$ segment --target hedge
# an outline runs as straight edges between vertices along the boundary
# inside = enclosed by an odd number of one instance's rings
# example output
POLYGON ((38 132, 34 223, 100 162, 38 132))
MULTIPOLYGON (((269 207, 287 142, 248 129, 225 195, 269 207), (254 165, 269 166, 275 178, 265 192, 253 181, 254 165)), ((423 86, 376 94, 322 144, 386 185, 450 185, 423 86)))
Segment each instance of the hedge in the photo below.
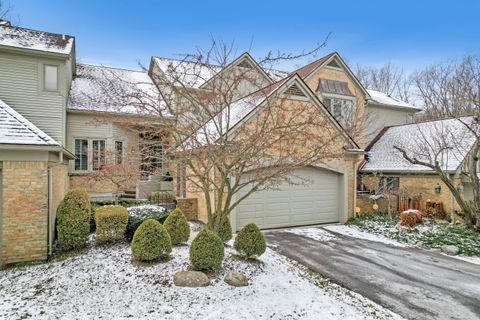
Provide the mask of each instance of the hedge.
POLYGON ((204 229, 198 233, 198 234, 192 242, 189 253, 190 257, 190 261, 192 265, 195 270, 203 270, 216 269, 220 267, 222 263, 224 256, 224 245, 221 239, 213 232, 207 229, 204 229))
POLYGON ((126 236, 128 240, 132 239, 134 234, 137 229, 144 221, 148 219, 152 219, 156 220, 161 223, 163 223, 169 214, 164 207, 160 206, 152 205, 142 205, 140 206, 134 206, 127 208, 129 217, 128 216, 128 220, 126 232, 126 236))
POLYGON ((236 237, 234 244, 234 248, 242 255, 247 258, 251 258, 255 256, 261 256, 266 250, 266 243, 262 233, 257 226, 253 222, 243 227, 236 237))
POLYGON ((131 245, 132 253, 135 259, 141 261, 149 261, 168 258, 172 250, 172 246, 169 234, 159 222, 153 219, 148 219, 141 224, 135 232, 131 245))
POLYGON ((128 213, 127 209, 119 205, 109 206, 98 207, 95 211, 96 235, 96 241, 100 243, 103 242, 114 241, 123 238, 126 228, 128 221, 128 213))
POLYGON ((181 244, 189 240, 190 233, 190 228, 187 220, 185 216, 182 211, 178 207, 169 214, 164 223, 164 226, 169 234, 173 245, 181 244))
MULTIPOLYGON (((225 217, 225 218, 220 228, 217 233, 217 234, 224 243, 227 242, 232 239, 233 235, 232 233, 232 229, 230 221, 228 217, 225 217)), ((215 213, 210 221, 209 219, 208 226, 210 230, 214 230, 213 226, 215 219, 216 221, 217 216, 215 213)))
POLYGON ((69 191, 59 205, 57 211, 57 225, 58 241, 61 247, 68 249, 73 249, 85 245, 88 236, 90 231, 90 205, 88 193, 84 188, 76 188, 69 191))

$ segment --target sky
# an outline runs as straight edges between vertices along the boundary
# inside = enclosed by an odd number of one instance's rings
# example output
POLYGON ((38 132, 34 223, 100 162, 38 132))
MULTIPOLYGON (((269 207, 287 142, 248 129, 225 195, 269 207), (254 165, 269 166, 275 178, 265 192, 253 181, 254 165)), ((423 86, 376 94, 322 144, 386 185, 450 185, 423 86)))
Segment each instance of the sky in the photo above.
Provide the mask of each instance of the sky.
POLYGON ((312 49, 330 34, 326 45, 316 57, 309 57, 302 60, 285 62, 276 67, 287 71, 334 51, 339 52, 349 65, 378 66, 390 61, 410 72, 431 64, 451 59, 458 59, 467 54, 480 54, 480 0, 435 1, 425 0, 369 1, 353 0, 331 1, 263 1, 259 0, 227 1, 190 1, 172 0, 168 1, 138 0, 125 1, 87 0, 78 1, 68 0, 0 0, 10 7, 11 20, 23 27, 76 36, 77 55, 79 62, 138 69, 138 62, 147 66, 152 55, 174 58, 210 46, 212 37, 233 44, 238 55, 248 50, 257 60, 271 50, 286 53, 312 49))

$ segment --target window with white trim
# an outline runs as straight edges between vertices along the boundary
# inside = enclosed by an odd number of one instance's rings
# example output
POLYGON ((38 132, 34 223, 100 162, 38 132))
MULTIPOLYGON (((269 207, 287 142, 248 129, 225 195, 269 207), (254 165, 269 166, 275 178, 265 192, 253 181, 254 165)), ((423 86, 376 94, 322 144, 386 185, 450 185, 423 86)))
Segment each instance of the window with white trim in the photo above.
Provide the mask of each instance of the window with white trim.
POLYGON ((75 139, 75 156, 76 156, 74 168, 77 171, 84 171, 88 170, 88 140, 86 139, 75 139))
POLYGON ((99 170, 105 163, 105 151, 106 153, 105 146, 105 140, 92 140, 92 169, 95 170, 99 170))
POLYGON ((122 164, 123 160, 123 141, 115 141, 115 163, 118 164, 122 164))
POLYGON ((58 89, 58 66, 54 65, 44 65, 44 89, 48 91, 57 91, 58 89))
POLYGON ((324 97, 323 102, 328 109, 335 118, 342 123, 350 123, 354 118, 355 109, 355 105, 354 100, 350 99, 345 99, 334 97, 324 97))

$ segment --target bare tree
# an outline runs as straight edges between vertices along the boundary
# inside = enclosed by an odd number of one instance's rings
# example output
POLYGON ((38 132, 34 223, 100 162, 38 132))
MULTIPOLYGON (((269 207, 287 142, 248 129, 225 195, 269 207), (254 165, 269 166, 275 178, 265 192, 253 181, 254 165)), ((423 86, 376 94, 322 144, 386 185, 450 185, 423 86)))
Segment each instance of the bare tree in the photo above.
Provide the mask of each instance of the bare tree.
POLYGON ((380 67, 376 67, 372 66, 368 67, 357 65, 355 69, 355 74, 359 80, 366 88, 383 92, 391 96, 406 102, 410 102, 412 100, 411 91, 411 80, 404 72, 403 68, 394 65, 390 62, 388 62, 380 67))
MULTIPOLYGON (((217 230, 237 206, 254 192, 276 188, 283 182, 298 184, 309 183, 292 175, 295 169, 310 165, 320 165, 327 161, 334 161, 344 156, 346 149, 354 147, 353 143, 346 134, 342 132, 327 112, 311 100, 293 99, 296 94, 308 96, 310 91, 296 74, 285 75, 283 79, 273 83, 264 72, 275 72, 271 68, 276 62, 296 58, 302 58, 321 49, 324 43, 313 50, 300 54, 278 54, 268 53, 265 58, 259 59, 260 65, 248 58, 236 67, 230 65, 236 56, 233 45, 212 41, 211 47, 206 50, 198 49, 195 53, 185 55, 180 61, 169 64, 167 70, 154 71, 151 75, 163 95, 156 105, 149 105, 142 96, 138 107, 156 119, 158 131, 167 132, 171 147, 170 166, 175 168, 181 193, 195 193, 204 198, 211 228, 217 230), (290 84, 296 84, 288 91, 284 91, 290 84), (261 110, 255 113, 254 109, 261 110)), ((137 93, 114 95, 113 99, 127 95, 129 99, 117 101, 111 105, 122 106, 133 97, 138 98, 137 93)))

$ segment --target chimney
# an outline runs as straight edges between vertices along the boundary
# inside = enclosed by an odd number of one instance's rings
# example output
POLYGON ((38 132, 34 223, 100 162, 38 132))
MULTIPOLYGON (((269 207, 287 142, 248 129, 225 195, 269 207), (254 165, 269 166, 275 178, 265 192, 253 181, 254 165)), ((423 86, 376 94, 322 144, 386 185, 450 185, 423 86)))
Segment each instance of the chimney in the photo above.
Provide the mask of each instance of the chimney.
POLYGON ((11 22, 7 20, 0 19, 0 26, 5 26, 9 27, 11 26, 11 22))

